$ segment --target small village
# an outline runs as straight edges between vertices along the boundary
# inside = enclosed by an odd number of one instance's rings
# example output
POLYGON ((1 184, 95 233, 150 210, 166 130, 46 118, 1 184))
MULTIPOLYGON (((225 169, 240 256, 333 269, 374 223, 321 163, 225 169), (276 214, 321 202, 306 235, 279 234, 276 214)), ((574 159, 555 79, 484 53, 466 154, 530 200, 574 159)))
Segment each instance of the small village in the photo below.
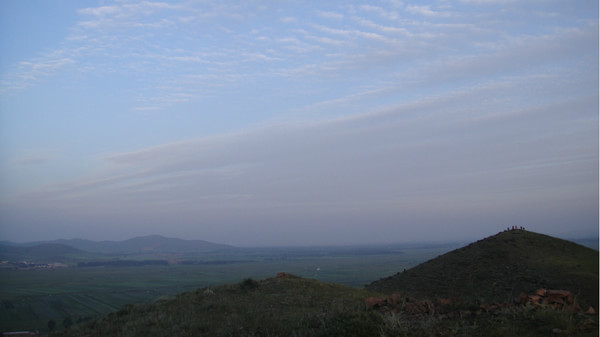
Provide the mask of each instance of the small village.
POLYGON ((66 264, 58 262, 46 263, 36 263, 27 261, 13 262, 6 260, 0 262, 0 269, 26 270, 47 269, 68 268, 66 267, 70 267, 66 264))

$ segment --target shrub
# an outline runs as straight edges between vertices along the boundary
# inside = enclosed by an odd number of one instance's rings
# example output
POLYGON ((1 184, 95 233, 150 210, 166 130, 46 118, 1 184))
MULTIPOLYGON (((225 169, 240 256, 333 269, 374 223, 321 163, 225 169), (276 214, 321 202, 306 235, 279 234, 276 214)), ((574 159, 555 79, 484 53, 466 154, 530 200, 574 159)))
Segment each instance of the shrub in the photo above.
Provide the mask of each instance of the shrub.
POLYGON ((248 279, 244 279, 240 284, 240 289, 244 290, 248 290, 253 289, 258 287, 258 282, 254 280, 251 278, 246 278, 248 279))
POLYGON ((317 335, 320 337, 334 337, 338 336, 343 337, 360 337, 375 336, 379 335, 381 329, 382 321, 381 315, 373 312, 363 312, 361 313, 343 313, 331 319, 327 324, 326 328, 317 335))

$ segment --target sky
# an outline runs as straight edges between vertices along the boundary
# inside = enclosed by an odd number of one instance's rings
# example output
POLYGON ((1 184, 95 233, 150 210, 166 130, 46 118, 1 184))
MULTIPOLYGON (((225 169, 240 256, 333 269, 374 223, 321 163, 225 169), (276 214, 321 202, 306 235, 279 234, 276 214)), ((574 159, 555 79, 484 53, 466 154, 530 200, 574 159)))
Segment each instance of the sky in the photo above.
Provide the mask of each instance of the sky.
POLYGON ((320 245, 481 239, 516 224, 549 235, 571 238, 598 235, 598 135, 599 121, 598 2, 589 0, 333 1, 81 1, 3 0, 0 7, 0 239, 20 242, 64 238, 119 240, 151 234, 244 246, 320 245))

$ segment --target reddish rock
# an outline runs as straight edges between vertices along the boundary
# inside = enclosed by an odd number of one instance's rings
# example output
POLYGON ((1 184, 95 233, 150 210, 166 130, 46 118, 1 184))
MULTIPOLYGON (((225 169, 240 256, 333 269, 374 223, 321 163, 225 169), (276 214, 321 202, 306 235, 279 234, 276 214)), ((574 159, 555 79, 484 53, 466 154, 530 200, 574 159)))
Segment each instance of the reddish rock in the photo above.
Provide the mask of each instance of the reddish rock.
POLYGON ((582 310, 578 303, 574 299, 573 294, 567 290, 554 290, 538 289, 534 295, 527 295, 523 292, 519 297, 520 304, 532 304, 538 307, 545 306, 560 310, 582 311, 582 310))
POLYGON ((568 304, 572 304, 573 302, 573 295, 570 291, 564 290, 548 290, 546 293, 546 297, 554 301, 557 299, 561 299, 562 300, 568 304))
POLYGON ((452 301, 449 299, 443 298, 439 298, 438 301, 439 304, 442 305, 450 305, 452 301))
POLYGON ((366 299, 365 298, 365 303, 366 309, 373 309, 385 306, 387 303, 387 299, 383 297, 370 297, 366 299))
POLYGON ((528 298, 529 298, 529 302, 532 303, 540 303, 540 301, 542 298, 541 296, 535 295, 529 295, 528 298))
POLYGON ((393 307, 397 307, 401 302, 401 298, 402 298, 401 294, 397 292, 394 292, 391 297, 391 303, 393 307))
POLYGON ((556 296, 565 297, 572 296, 572 294, 570 291, 564 290, 547 290, 546 292, 546 296, 556 296))
POLYGON ((528 301, 528 296, 525 292, 521 292, 519 296, 519 303, 522 305, 526 304, 528 301))

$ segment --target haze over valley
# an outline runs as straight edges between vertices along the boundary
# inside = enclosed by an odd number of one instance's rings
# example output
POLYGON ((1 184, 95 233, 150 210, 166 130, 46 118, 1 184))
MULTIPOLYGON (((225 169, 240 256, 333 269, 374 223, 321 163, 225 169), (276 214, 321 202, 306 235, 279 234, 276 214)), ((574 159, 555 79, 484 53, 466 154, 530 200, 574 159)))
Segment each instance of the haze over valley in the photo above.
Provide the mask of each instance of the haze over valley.
POLYGON ((548 330, 592 333, 597 326, 598 270, 598 251, 571 242, 521 229, 510 229, 471 243, 409 243, 389 245, 241 248, 202 241, 167 238, 155 235, 120 241, 61 240, 20 244, 4 242, 0 245, 0 304, 0 330, 9 331, 33 330, 65 336, 140 335, 160 335, 177 330, 205 335, 240 334, 240 330, 261 331, 267 330, 278 334, 288 330, 309 335, 329 333, 335 321, 342 319, 340 329, 349 329, 359 336, 370 336, 373 329, 383 329, 392 336, 404 329, 418 335, 425 331, 443 330, 445 335, 452 335, 456 325, 471 331, 513 331, 517 334, 528 333, 533 336, 546 336, 548 330), (398 320, 398 325, 387 326, 382 320, 398 320), (274 307, 278 307, 277 315, 263 315, 274 307), (320 322, 306 325, 305 321, 320 318, 320 322), (143 323, 157 314, 154 324, 143 323), (391 308, 401 316, 388 316, 391 308), (400 293, 407 297, 401 302, 397 301, 400 293), (365 331, 358 327, 366 324, 370 328, 365 331), (189 316, 189 312, 203 313, 189 316))

